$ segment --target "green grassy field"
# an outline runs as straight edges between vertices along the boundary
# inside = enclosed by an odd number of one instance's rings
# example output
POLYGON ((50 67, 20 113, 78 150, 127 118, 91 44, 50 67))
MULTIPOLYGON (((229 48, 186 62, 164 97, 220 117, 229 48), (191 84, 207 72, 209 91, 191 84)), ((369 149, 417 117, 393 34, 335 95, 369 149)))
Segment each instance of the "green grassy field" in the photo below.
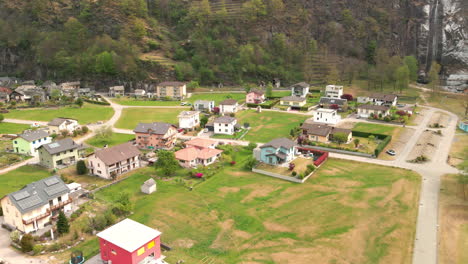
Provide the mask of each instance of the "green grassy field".
POLYGON ((59 109, 39 109, 17 110, 11 110, 10 113, 5 114, 5 118, 9 118, 26 120, 43 121, 49 121, 57 117, 66 117, 70 118, 77 119, 80 124, 86 124, 95 122, 100 121, 104 121, 109 119, 113 116, 113 111, 111 107, 85 103, 83 107, 79 108, 75 106, 58 108, 59 109))
MULTIPOLYGON (((242 170, 246 151, 240 151, 235 165, 221 170, 214 176, 190 191, 173 181, 158 181, 158 191, 150 195, 141 194, 139 186, 154 173, 152 168, 142 169, 126 180, 96 193, 96 199, 113 203, 118 193, 129 192, 134 203, 134 214, 130 218, 163 231, 162 241, 175 249, 165 253, 168 262, 173 263, 182 258, 186 263, 198 263, 203 259, 208 259, 214 263, 303 263, 304 259, 312 263, 339 263, 343 259, 350 263, 410 263, 419 193, 420 177, 411 171, 341 160, 329 160, 305 184, 295 184, 242 170)), ((95 238, 77 247, 87 254, 90 249, 96 254, 97 239, 95 238)))
POLYGON ((126 97, 123 97, 119 98, 113 98, 112 100, 113 102, 121 105, 136 106, 176 106, 180 105, 181 101, 162 101, 144 100, 140 100, 132 98, 126 97))
POLYGON ((129 141, 135 138, 135 135, 117 133, 113 133, 110 137, 103 138, 99 137, 94 137, 87 140, 86 143, 95 147, 97 147, 101 148, 105 145, 108 145, 109 147, 124 143, 129 141))
POLYGON ((236 117, 240 125, 244 125, 245 122, 250 123, 251 129, 243 139, 244 140, 256 142, 265 143, 275 138, 284 137, 288 137, 291 129, 297 126, 306 120, 308 116, 269 111, 264 111, 260 114, 253 110, 247 110, 236 113, 236 117))
POLYGON ((19 124, 2 122, 0 124, 0 134, 17 134, 22 132, 22 131, 27 129, 31 127, 30 126, 25 124, 19 124))
POLYGON ((176 108, 178 109, 170 108, 128 108, 123 110, 121 118, 118 121, 115 126, 118 128, 130 129, 134 129, 138 123, 165 122, 169 123, 178 124, 178 119, 177 117, 181 111, 190 109, 188 108, 176 108))
POLYGON ((0 198, 7 194, 18 190, 30 183, 47 177, 52 175, 45 168, 37 166, 23 166, 19 168, 4 174, 0 174, 0 198))
POLYGON ((206 100, 215 101, 215 105, 217 106, 220 102, 226 99, 234 99, 239 101, 245 100, 246 96, 244 92, 242 93, 219 93, 199 94, 194 94, 189 98, 183 101, 187 101, 193 103, 197 100, 206 100))
POLYGON ((368 123, 357 123, 353 128, 352 130, 365 132, 372 133, 383 134, 387 135, 391 135, 395 132, 394 131, 399 127, 376 124, 368 123))
POLYGON ((450 164, 455 166, 461 170, 463 170, 468 171, 468 133, 464 132, 461 131, 463 130, 457 129, 456 132, 457 132, 452 145, 450 152, 450 161, 449 159, 450 164))

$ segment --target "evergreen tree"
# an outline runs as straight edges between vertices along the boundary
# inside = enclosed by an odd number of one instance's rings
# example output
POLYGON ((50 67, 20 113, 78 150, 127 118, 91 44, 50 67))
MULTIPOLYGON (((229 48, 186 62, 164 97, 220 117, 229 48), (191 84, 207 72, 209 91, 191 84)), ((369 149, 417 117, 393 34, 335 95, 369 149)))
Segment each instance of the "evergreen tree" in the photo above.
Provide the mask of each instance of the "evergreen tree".
POLYGON ((84 103, 82 99, 81 98, 77 98, 75 101, 75 104, 81 108, 82 107, 84 103))
POLYGON ((86 174, 88 170, 87 168, 84 160, 79 160, 76 164, 76 168, 78 176, 79 175, 84 175, 86 174))
POLYGON ((23 235, 20 241, 21 250, 24 252, 29 252, 33 250, 34 244, 34 239, 31 234, 27 234, 23 235))
POLYGON ((268 83, 266 87, 266 89, 265 94, 266 98, 271 98, 273 95, 273 85, 270 83, 268 83))
POLYGON ((60 210, 57 223, 57 231, 59 235, 62 235, 68 233, 69 231, 70 226, 69 225, 68 220, 62 210, 61 212, 60 210))

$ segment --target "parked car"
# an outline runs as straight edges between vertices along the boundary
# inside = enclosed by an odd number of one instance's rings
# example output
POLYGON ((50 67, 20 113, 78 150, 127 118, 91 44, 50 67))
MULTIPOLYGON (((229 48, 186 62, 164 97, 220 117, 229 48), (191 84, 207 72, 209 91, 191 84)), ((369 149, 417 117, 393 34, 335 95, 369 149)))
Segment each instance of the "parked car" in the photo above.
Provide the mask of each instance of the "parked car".
POLYGON ((395 156, 396 154, 395 150, 391 149, 389 150, 386 151, 386 152, 388 155, 395 156))

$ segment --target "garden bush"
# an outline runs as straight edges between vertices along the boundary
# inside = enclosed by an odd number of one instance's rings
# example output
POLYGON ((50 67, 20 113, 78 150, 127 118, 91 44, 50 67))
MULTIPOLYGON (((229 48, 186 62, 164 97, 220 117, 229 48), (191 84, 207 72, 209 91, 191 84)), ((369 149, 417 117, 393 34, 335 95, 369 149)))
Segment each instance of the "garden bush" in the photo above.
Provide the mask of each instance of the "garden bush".
POLYGON ((20 244, 22 252, 29 252, 33 250, 34 244, 34 240, 33 236, 29 234, 24 234, 20 241, 20 244))

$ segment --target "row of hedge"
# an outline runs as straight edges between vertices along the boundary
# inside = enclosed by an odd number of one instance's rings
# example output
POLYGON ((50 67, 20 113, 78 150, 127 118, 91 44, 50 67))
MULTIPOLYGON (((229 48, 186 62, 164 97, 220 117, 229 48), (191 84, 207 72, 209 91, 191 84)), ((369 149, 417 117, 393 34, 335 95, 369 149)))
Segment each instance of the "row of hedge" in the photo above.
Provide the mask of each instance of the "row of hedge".
POLYGON ((110 103, 102 101, 91 100, 89 99, 83 98, 83 102, 84 101, 88 103, 100 105, 104 105, 109 106, 110 104, 110 103))
POLYGON ((374 153, 375 157, 379 157, 378 156, 389 143, 391 141, 392 137, 393 136, 388 135, 372 133, 360 131, 352 131, 354 137, 355 136, 362 137, 366 137, 366 138, 372 135, 377 139, 381 140, 380 144, 378 145, 374 151, 374 153))
POLYGON ((266 109, 270 109, 280 101, 278 100, 271 100, 273 101, 268 101, 265 103, 259 104, 247 103, 247 107, 250 107, 255 108, 259 106, 262 108, 266 109))

